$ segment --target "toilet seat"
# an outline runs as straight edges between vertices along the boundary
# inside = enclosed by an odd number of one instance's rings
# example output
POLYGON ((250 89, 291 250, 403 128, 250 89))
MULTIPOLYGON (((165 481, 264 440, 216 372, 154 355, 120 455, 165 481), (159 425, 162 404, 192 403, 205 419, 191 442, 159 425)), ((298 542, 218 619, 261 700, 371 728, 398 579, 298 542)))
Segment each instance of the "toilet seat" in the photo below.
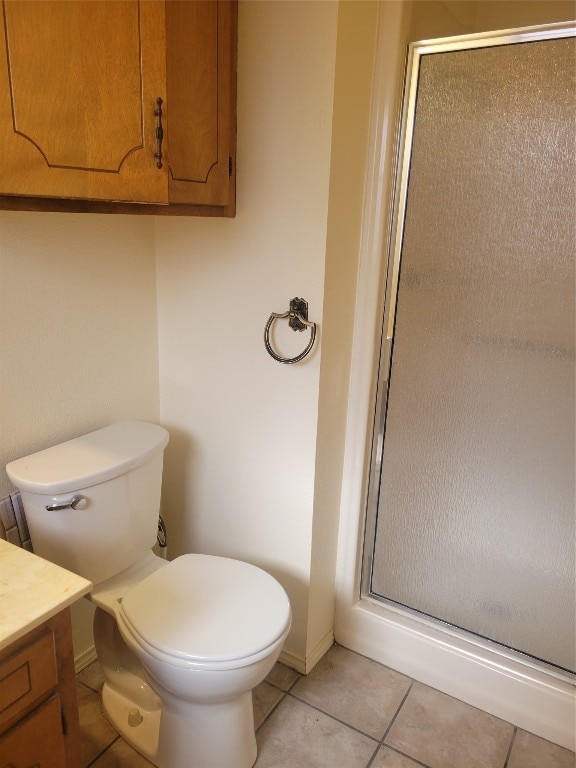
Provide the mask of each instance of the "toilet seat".
POLYGON ((169 664, 190 668, 217 670, 249 665, 264 656, 285 635, 290 623, 290 605, 284 590, 268 573, 248 563, 221 557, 193 554, 180 557, 150 575, 129 590, 122 600, 117 615, 119 627, 130 635, 144 651, 169 664))

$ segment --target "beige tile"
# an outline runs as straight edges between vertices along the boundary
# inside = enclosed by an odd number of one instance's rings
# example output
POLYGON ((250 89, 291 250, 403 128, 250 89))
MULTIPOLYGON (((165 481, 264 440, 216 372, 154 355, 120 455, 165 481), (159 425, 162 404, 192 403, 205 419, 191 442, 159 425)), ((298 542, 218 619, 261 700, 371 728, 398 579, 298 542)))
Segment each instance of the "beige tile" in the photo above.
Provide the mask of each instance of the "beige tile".
POLYGON ((382 747, 379 751, 377 756, 370 768, 421 768, 422 764, 414 762, 414 761, 386 747, 382 747))
POLYGON ((507 768, 574 768, 576 764, 576 755, 570 751, 522 730, 517 731, 507 768))
POLYGON ((259 727, 285 694, 280 690, 264 681, 255 688, 252 693, 254 712, 254 724, 256 729, 259 727))
POLYGON ((285 691, 288 691, 298 679, 299 679, 303 676, 295 670, 281 663, 277 662, 265 680, 285 691))
POLYGON ((77 676, 78 681, 88 687, 97 692, 101 691, 104 682, 104 678, 98 661, 94 661, 80 672, 77 676))
POLYGON ((83 765, 87 766, 119 736, 102 713, 100 698, 98 694, 81 684, 77 684, 77 689, 83 765))
POLYGON ((318 707, 329 714, 342 720, 376 739, 381 739, 399 706, 411 683, 410 679, 392 670, 335 644, 308 676, 300 680, 291 691, 293 695, 318 707))
POLYGON ((152 764, 143 757, 137 752, 120 737, 99 759, 94 762, 91 768, 151 768, 152 764))
POLYGON ((257 733, 258 755, 254 768, 336 768, 364 768, 378 746, 376 742, 301 702, 287 695, 257 733))
POLYGON ((503 768, 513 733, 513 726, 491 715, 424 685, 415 683, 384 742, 434 768, 503 768))

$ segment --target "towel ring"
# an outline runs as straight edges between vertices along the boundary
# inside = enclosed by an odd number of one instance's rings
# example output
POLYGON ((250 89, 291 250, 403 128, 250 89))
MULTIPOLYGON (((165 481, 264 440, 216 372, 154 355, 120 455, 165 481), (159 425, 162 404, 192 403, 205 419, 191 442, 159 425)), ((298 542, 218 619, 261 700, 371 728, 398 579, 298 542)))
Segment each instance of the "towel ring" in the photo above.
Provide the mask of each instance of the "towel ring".
POLYGON ((278 362, 286 364, 297 363, 307 356, 311 350, 315 341, 317 328, 316 323, 308 321, 308 303, 303 299, 295 298, 290 301, 290 309, 284 313, 271 313, 264 330, 264 341, 266 349, 271 356, 278 362), (289 325, 295 331, 303 331, 308 327, 310 330, 310 338, 307 346, 301 353, 292 358, 285 358, 278 355, 271 345, 269 336, 272 325, 275 320, 289 318, 289 325))

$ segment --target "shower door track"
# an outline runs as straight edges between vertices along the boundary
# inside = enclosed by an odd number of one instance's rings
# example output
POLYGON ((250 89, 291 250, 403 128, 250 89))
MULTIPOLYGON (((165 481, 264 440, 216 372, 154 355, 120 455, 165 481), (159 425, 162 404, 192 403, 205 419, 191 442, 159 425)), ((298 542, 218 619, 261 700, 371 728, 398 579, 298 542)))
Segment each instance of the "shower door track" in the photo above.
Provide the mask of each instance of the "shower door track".
POLYGON ((442 632, 455 638, 460 638, 480 649, 493 653, 537 671, 543 671, 556 679, 572 686, 576 685, 576 674, 570 671, 528 654, 458 626, 405 605, 396 603, 392 600, 367 593, 362 595, 362 599, 375 605, 385 606, 386 610, 401 616, 407 616, 431 628, 435 628, 442 632))

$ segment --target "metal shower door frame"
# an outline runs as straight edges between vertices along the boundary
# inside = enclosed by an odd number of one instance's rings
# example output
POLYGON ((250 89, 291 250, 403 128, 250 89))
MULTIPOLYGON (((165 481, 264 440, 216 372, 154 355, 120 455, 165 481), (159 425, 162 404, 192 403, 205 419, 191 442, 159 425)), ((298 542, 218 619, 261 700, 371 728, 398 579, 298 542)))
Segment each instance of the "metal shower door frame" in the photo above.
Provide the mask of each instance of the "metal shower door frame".
POLYGON ((371 448, 367 487, 360 588, 361 598, 383 603, 402 614, 415 616, 426 624, 442 625, 456 633, 464 634, 479 645, 493 647, 499 645, 465 630, 460 631, 440 619, 432 619, 409 607, 402 607, 371 591, 371 586, 383 453, 396 309, 408 190, 420 65, 423 57, 428 55, 572 37, 576 37, 576 28, 573 22, 558 23, 415 42, 409 45, 407 59, 403 101, 399 125, 399 136, 394 185, 394 198, 391 231, 388 248, 383 318, 378 361, 371 448))

